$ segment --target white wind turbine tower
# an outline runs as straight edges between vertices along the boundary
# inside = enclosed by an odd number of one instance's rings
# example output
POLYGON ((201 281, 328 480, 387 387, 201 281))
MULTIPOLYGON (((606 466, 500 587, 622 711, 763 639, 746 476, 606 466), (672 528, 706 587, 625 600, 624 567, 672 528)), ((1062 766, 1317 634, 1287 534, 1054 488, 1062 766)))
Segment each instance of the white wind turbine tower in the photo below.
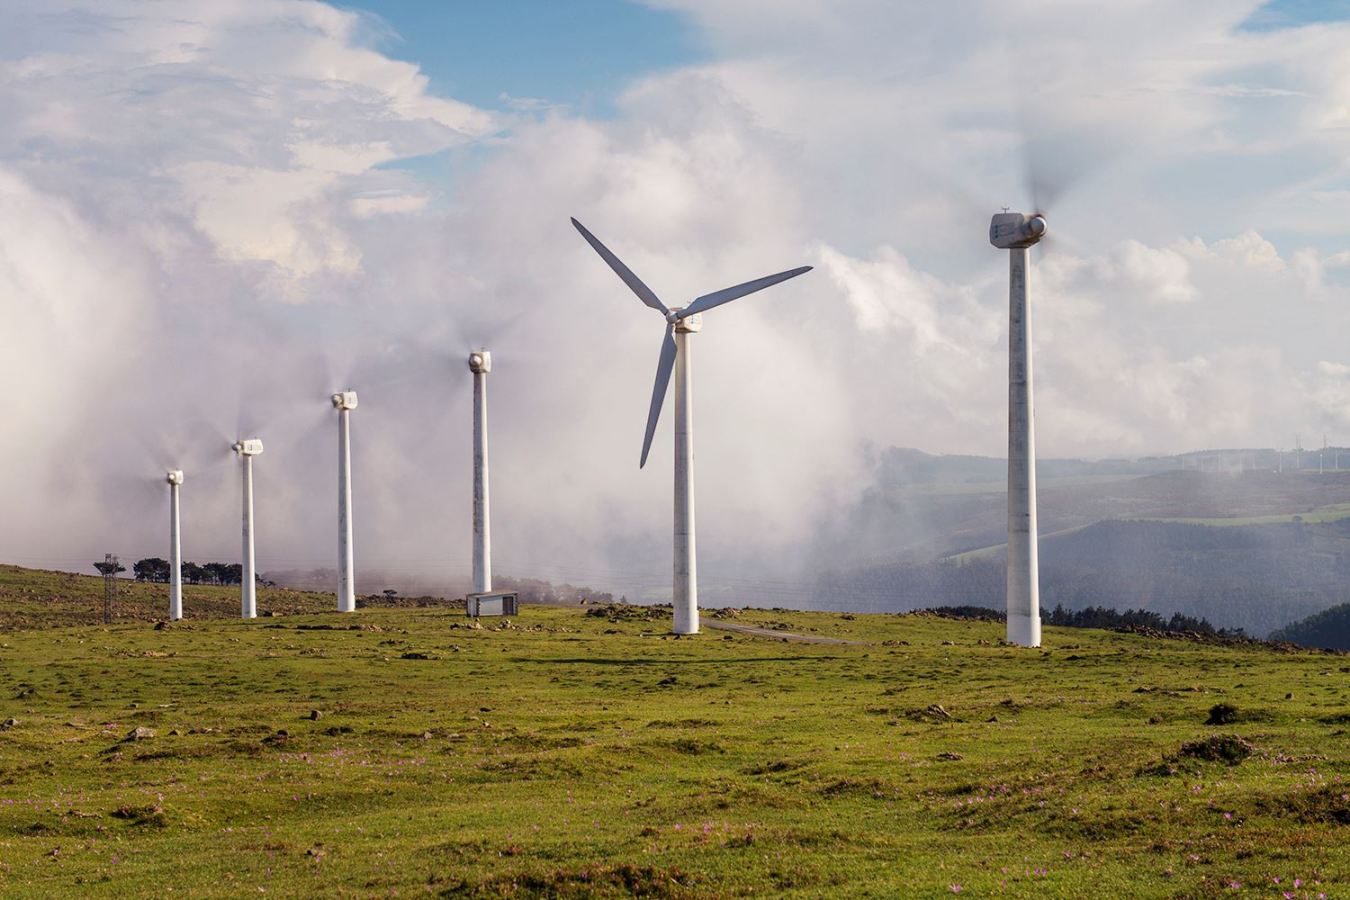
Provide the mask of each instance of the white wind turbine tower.
POLYGON ((332 394, 331 401, 338 414, 338 559, 339 573, 337 599, 338 612, 351 612, 355 610, 354 567, 349 413, 359 405, 356 392, 351 390, 332 394))
POLYGON ((592 247, 643 303, 661 313, 666 321, 639 467, 645 465, 673 368, 675 372, 674 481, 674 553, 673 582, 674 634, 694 634, 699 632, 695 531, 691 375, 689 336, 701 330, 701 313, 705 311, 810 271, 810 266, 801 267, 723 289, 697 298, 684 307, 667 308, 653 291, 583 226, 574 217, 571 222, 592 247))
POLYGON ((1008 643, 1037 648, 1041 642, 1039 587, 1031 321, 1028 300, 1028 250, 1046 234, 1047 224, 1044 215, 1007 212, 993 215, 988 238, 993 246, 1010 251, 1008 459, 1007 628, 1006 635, 1008 643))
POLYGON ((166 479, 170 492, 170 588, 169 621, 176 621, 182 619, 182 566, 180 532, 180 487, 185 479, 182 470, 169 470, 166 474, 166 479))
POLYGON ((260 439, 239 439, 231 447, 239 456, 241 461, 242 507, 241 612, 243 618, 248 619, 256 618, 256 584, 253 524, 253 497, 252 458, 263 453, 263 445, 260 439))
POLYGON ((484 348, 469 353, 468 364, 473 376, 474 393, 473 434, 473 592, 486 593, 491 591, 491 553, 487 417, 487 375, 491 370, 491 353, 484 348))

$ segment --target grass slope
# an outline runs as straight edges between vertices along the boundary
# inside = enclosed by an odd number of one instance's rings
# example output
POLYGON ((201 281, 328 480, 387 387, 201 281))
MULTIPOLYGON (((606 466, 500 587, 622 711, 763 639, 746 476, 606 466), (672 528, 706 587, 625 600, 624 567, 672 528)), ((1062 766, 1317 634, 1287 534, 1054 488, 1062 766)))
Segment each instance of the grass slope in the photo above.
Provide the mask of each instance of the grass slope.
POLYGON ((1147 518, 1141 517, 1133 517, 1138 521, 1150 521, 1208 525, 1218 527, 1226 527, 1254 525, 1285 524, 1295 522, 1303 522, 1309 524, 1317 524, 1340 521, 1350 517, 1350 503, 1337 503, 1318 507, 1301 512, 1252 516, 1147 518))
POLYGON ((254 621, 193 621, 158 630, 142 623, 16 631, 0 635, 0 717, 19 721, 0 733, 0 895, 237 895, 706 896, 1075 896, 1341 895, 1350 879, 1350 670, 1345 656, 1215 646, 1082 630, 1047 629, 1044 651, 1001 646, 1001 625, 927 618, 749 611, 736 621, 867 642, 858 646, 794 644, 720 632, 673 640, 665 616, 630 607, 621 617, 587 616, 579 609, 529 608, 515 621, 472 623, 443 609, 370 610, 254 621), (1183 743, 1238 734, 1257 750, 1236 765, 1181 755, 1183 743), (1237 722, 1207 727, 1209 708, 1221 701, 1237 707, 1237 722), (154 737, 123 740, 138 725, 154 737))
MULTIPOLYGON (((102 577, 0 565, 0 631, 103 623, 104 586, 102 577)), ((115 602, 115 620, 153 622, 168 618, 168 584, 138 582, 125 577, 117 579, 118 596, 115 602)), ((240 609, 240 586, 183 585, 184 616, 190 620, 211 620, 238 617, 240 609)), ((287 589, 288 588, 257 588, 257 608, 260 616, 326 612, 336 608, 335 594, 287 589)), ((402 598, 390 600, 381 596, 357 598, 364 604, 384 606, 415 605, 429 598, 402 598)))

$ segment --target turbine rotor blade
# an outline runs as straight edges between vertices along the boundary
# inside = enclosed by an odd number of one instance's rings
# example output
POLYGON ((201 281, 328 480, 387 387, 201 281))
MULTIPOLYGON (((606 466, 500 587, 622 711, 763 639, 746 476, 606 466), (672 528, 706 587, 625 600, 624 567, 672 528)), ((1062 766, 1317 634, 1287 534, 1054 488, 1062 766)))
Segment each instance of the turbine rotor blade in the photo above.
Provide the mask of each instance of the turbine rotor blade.
POLYGON ((583 237, 631 290, 648 306, 666 315, 669 311, 650 288, 644 283, 621 261, 575 218, 571 218, 571 222, 583 237))
POLYGON ((1024 188, 1031 202, 1027 213, 1044 215, 1057 210, 1065 198, 1096 172, 1110 164, 1130 143, 1130 134, 1095 134, 1069 122, 1060 106, 1070 98, 1032 93, 1019 95, 1017 126, 1021 136, 1024 188))
POLYGON ((706 295, 700 296, 676 314, 676 318, 682 319, 726 303, 810 271, 814 267, 804 266, 795 269, 768 276, 731 287, 706 295))
POLYGON ((644 468, 660 415, 677 353, 677 347, 673 334, 673 324, 666 326, 660 353, 640 462, 640 468, 644 468))

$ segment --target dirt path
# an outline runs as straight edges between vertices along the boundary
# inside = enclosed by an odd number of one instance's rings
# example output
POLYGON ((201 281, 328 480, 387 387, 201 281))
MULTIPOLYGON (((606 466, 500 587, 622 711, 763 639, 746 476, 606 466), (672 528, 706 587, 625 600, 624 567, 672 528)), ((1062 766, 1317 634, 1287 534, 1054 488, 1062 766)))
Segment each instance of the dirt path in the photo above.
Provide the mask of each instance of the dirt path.
POLYGON ((818 644, 851 645, 864 646, 867 642, 801 634, 727 622, 719 620, 703 619, 702 624, 708 628, 733 632, 782 641, 818 644))

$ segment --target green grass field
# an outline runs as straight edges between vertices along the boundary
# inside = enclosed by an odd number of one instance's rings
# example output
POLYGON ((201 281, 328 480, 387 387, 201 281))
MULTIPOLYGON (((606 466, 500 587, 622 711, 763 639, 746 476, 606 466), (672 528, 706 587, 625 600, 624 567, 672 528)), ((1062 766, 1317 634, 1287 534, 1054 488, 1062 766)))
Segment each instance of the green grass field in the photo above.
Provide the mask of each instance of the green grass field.
MULTIPOLYGON (((104 587, 101 577, 0 565, 0 631, 102 623, 104 587)), ((120 577, 114 611, 116 619, 152 622, 168 616, 168 585, 141 583, 120 577)), ((240 609, 240 587, 234 586, 184 585, 184 613, 187 618, 211 620, 238 616, 240 609)), ((335 595, 311 593, 279 588, 258 588, 257 595, 258 612, 280 614, 317 613, 336 608, 335 595)))
MULTIPOLYGON (((1001 625, 920 617, 748 611, 735 621, 863 642, 852 646, 791 643, 712 631, 688 640, 668 637, 666 616, 629 607, 623 616, 587 616, 583 608, 527 608, 517 620, 472 622, 450 610, 416 608, 185 622, 158 631, 149 623, 10 629, 0 633, 0 718, 18 721, 0 732, 0 894, 6 896, 107 895, 778 896, 1283 896, 1350 896, 1350 657, 1049 628, 1042 651, 1002 646, 1001 625), (1240 735, 1251 754, 1233 764, 1183 754, 1183 745, 1219 735, 1240 735), (1220 702, 1236 706, 1236 722, 1207 726, 1209 709, 1220 702), (154 736, 126 739, 139 726, 154 736)), ((30 595, 29 625, 38 623, 47 585, 30 595)), ((22 577, 8 569, 0 602, 9 603, 22 577)), ((330 597, 291 598, 321 607, 330 597)))
MULTIPOLYGON (((977 559, 994 557, 1005 553, 1007 546, 1006 541, 943 557, 945 561, 955 563, 962 563, 977 559)), ((1047 541, 1077 533, 1091 526, 1083 525, 1046 533, 1040 535, 1038 540, 1047 541)))
POLYGON ((1199 524, 1219 527, 1251 525, 1284 524, 1300 521, 1309 524, 1319 524, 1339 521, 1350 518, 1350 503, 1335 503, 1301 512, 1250 516, 1226 517, 1134 517, 1134 521, 1151 521, 1190 524, 1199 524))
MULTIPOLYGON (((892 487, 892 491, 899 496, 953 496, 982 494, 1006 496, 1007 487, 1006 478, 994 481, 924 482, 904 484, 892 487)), ((1044 488, 1059 487, 1074 488, 1127 483, 1142 477, 1134 474, 1099 474, 1091 475, 1047 476, 1038 478, 1038 484, 1044 488)))

